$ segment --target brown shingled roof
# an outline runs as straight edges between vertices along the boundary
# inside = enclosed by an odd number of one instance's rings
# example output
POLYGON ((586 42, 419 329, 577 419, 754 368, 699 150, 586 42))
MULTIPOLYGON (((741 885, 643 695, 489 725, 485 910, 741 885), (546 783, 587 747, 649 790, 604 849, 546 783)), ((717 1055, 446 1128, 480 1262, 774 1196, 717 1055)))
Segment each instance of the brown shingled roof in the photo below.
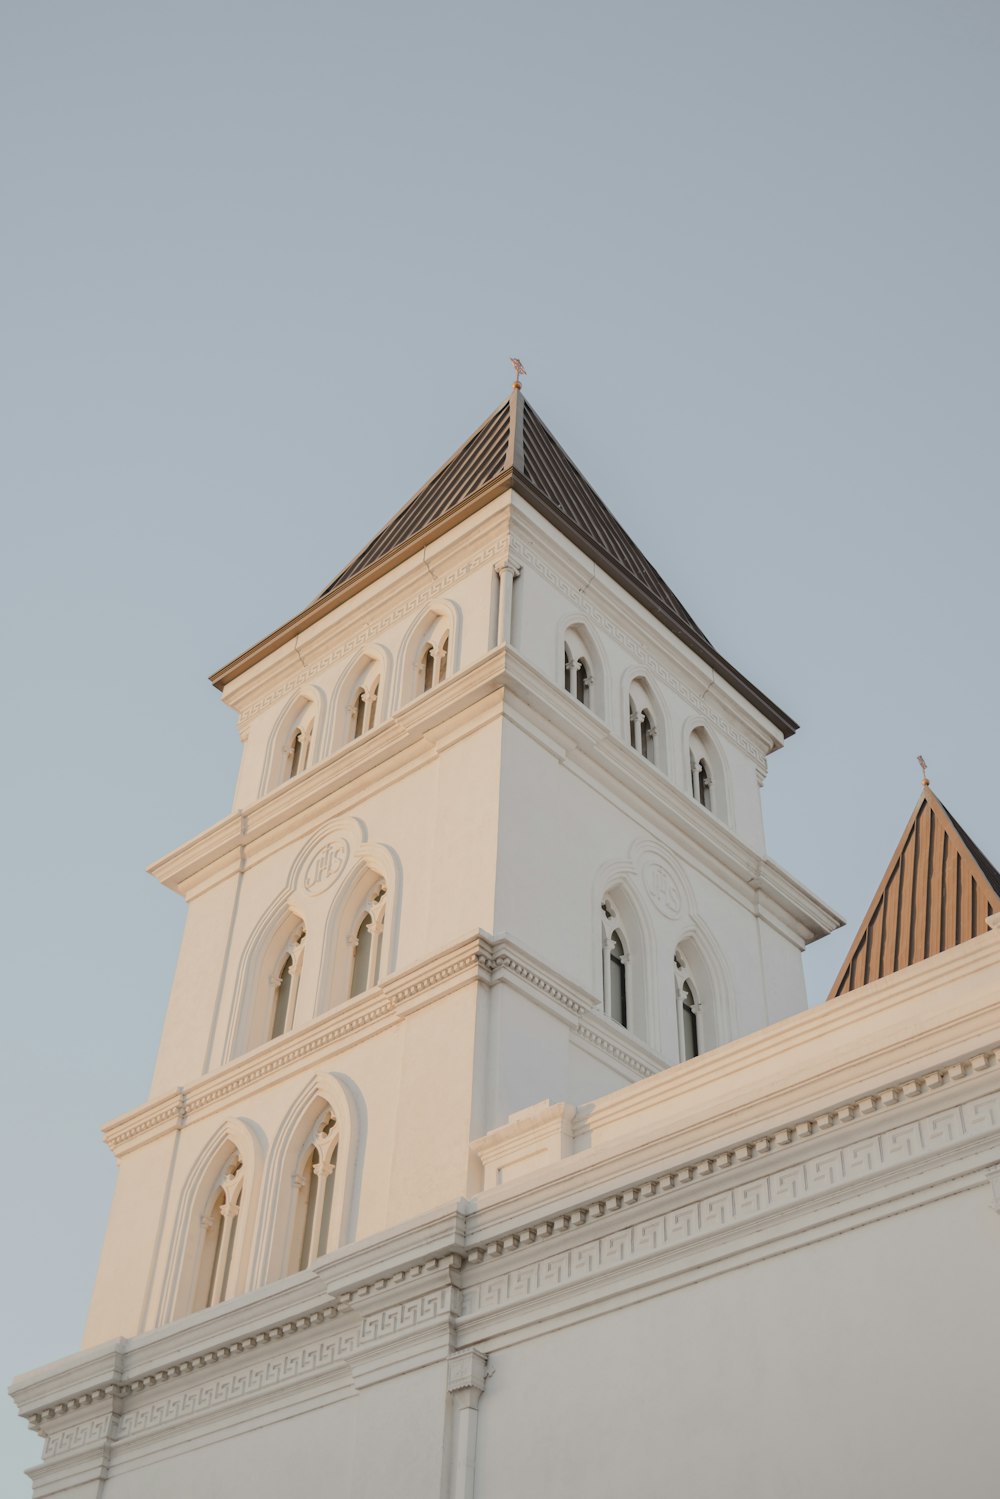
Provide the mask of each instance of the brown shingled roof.
POLYGON ((987 918, 1000 910, 1000 873, 975 845, 929 787, 925 786, 830 993, 832 999, 983 934, 987 929, 987 918))
POLYGON ((336 577, 306 611, 211 677, 218 688, 341 601, 510 487, 518 493, 707 663, 787 737, 796 731, 796 723, 718 653, 670 588, 613 515, 517 387, 336 577))

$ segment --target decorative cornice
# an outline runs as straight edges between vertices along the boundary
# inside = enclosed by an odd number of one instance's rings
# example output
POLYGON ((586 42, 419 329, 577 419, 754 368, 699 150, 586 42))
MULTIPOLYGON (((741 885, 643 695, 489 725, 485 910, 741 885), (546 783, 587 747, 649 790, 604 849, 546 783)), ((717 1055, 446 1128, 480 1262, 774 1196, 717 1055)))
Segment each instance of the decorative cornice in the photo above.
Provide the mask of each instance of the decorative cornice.
POLYGON ((239 713, 239 727, 243 732, 252 720, 273 704, 286 698, 295 690, 339 662, 352 657, 374 638, 382 635, 399 620, 407 617, 450 588, 462 578, 484 566, 497 556, 507 554, 508 542, 505 536, 491 542, 460 563, 438 576, 353 633, 350 637, 327 649, 301 669, 255 699, 239 713))
MULTIPOLYGON (((246 1361, 240 1373, 122 1415, 117 1439, 138 1435, 159 1423, 179 1419, 300 1374, 327 1367, 435 1318, 472 1319, 596 1274, 746 1225, 764 1214, 796 1209, 885 1172, 910 1169, 919 1160, 1000 1134, 1000 1091, 959 1099, 932 1113, 914 1115, 911 1106, 924 1096, 945 1098, 956 1086, 999 1067, 996 1045, 746 1138, 578 1200, 554 1212, 506 1222, 501 1230, 469 1237, 430 1257, 417 1256, 358 1283, 332 1281, 324 1298, 291 1315, 210 1344, 196 1354, 160 1364, 132 1378, 117 1376, 127 1344, 115 1345, 112 1377, 22 1413, 33 1427, 145 1391, 228 1360, 246 1361), (345 1313, 372 1309, 342 1333, 323 1331, 321 1344, 304 1346, 298 1355, 264 1363, 253 1356, 274 1342, 319 1328, 345 1313), (575 1248, 539 1260, 538 1246, 573 1233, 575 1248), (600 1227, 621 1214, 622 1227, 582 1243, 576 1231, 600 1227), (497 1276, 484 1278, 477 1272, 501 1259, 512 1263, 497 1276), (885 1126, 860 1137, 856 1126, 868 1119, 885 1119, 885 1126), (822 1137, 825 1146, 819 1155, 803 1154, 802 1146, 822 1137), (766 1160, 769 1169, 756 1178, 739 1169, 766 1160), (439 1277, 434 1290, 421 1291, 421 1278, 439 1277), (416 1285, 417 1297, 398 1295, 416 1285)), ((46 1460, 106 1437, 101 1411, 80 1425, 62 1426, 48 1437, 46 1460)), ((999 1162, 977 1172, 994 1186, 999 1162)), ((206 1333, 221 1311, 217 1309, 206 1317, 206 1333)))
MULTIPOLYGON (((283 1321, 269 1323, 133 1378, 119 1378, 25 1414, 33 1429, 76 1412, 134 1398, 184 1376, 212 1370, 212 1377, 185 1391, 184 1398, 168 1395, 157 1401, 129 1405, 119 1419, 116 1441, 144 1435, 171 1420, 201 1414, 272 1384, 352 1360, 376 1343, 405 1335, 420 1325, 456 1314, 459 1294, 453 1282, 462 1258, 450 1253, 413 1264, 397 1274, 334 1293, 334 1299, 283 1321), (274 1364, 274 1345, 314 1329, 323 1329, 319 1343, 282 1354, 280 1366, 274 1364), (368 1309, 370 1300, 391 1289, 395 1298, 368 1309), (328 1328, 329 1323, 358 1312, 347 1327, 328 1328), (402 1284, 417 1288, 416 1296, 397 1297, 402 1284), (418 1289, 421 1279, 435 1279, 434 1289, 418 1289), (235 1363, 220 1377, 214 1373, 216 1365, 235 1363)), ((64 1426, 47 1437, 44 1453, 47 1462, 106 1436, 104 1411, 81 1425, 64 1426)))
POLYGON ((370 1030, 420 998, 474 971, 488 972, 492 960, 490 944, 480 935, 453 948, 445 955, 387 980, 373 995, 346 1004, 284 1038, 270 1042, 208 1078, 177 1090, 177 1097, 155 1101, 104 1125, 103 1136, 115 1155, 121 1155, 142 1137, 162 1131, 164 1127, 178 1128, 190 1118, 278 1074, 295 1071, 303 1061, 341 1041, 370 1030))

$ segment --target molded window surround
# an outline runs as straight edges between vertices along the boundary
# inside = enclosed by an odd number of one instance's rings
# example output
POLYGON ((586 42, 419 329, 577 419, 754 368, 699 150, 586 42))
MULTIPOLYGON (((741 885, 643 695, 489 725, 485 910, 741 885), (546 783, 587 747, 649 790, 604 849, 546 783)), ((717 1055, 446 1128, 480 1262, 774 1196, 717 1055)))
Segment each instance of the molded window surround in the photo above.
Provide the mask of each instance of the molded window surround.
POLYGON ((562 638, 561 658, 563 687, 577 702, 598 714, 602 712, 602 685, 599 674, 597 648, 582 626, 574 625, 565 631, 562 638))
POLYGON ((688 761, 691 794, 698 803, 722 821, 726 821, 727 815, 725 784, 719 752, 705 728, 698 728, 691 733, 688 744, 688 761))
POLYGON ((629 739, 631 747, 645 759, 654 764, 658 763, 657 746, 657 718, 649 694, 640 680, 634 680, 629 687, 627 706, 629 739))

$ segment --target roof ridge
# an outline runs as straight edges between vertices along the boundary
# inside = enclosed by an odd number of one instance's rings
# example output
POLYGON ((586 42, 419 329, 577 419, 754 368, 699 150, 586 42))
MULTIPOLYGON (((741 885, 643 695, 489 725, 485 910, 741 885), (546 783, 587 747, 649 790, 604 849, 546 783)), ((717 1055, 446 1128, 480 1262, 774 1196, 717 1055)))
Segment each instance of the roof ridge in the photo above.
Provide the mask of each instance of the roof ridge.
POLYGON ((340 581, 351 575, 365 556, 370 553, 382 537, 387 535, 408 510, 466 451, 472 448, 478 438, 486 431, 505 408, 509 409, 510 403, 507 399, 491 411, 483 421, 411 495, 384 524, 376 534, 345 566, 316 598, 322 598, 330 593, 340 581))
POLYGON ((931 795, 951 823, 956 833, 963 842, 970 857, 979 867, 980 872, 986 882, 1000 901, 1000 871, 986 856, 965 830, 948 808, 928 786, 925 791, 931 795))

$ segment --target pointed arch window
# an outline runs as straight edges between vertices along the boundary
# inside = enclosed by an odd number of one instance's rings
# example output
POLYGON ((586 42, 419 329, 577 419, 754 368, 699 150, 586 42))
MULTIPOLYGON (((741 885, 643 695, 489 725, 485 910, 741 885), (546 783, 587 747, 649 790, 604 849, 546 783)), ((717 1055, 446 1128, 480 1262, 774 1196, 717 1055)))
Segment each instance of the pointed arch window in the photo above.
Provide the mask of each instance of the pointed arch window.
POLYGON ((310 707, 300 714, 289 731, 282 758, 280 780, 288 781, 303 773, 309 766, 312 754, 315 720, 314 710, 310 707))
POLYGON ((690 758, 691 764, 692 792, 696 800, 708 810, 712 811, 712 775, 707 759, 704 755, 698 756, 693 749, 690 758))
POLYGON ((380 982, 386 899, 386 886, 382 883, 364 907, 358 924, 350 940, 352 951, 350 997, 355 998, 380 982))
POLYGON ((589 707, 591 698, 592 676, 588 662, 582 654, 575 656, 567 644, 564 655, 564 688, 583 705, 589 707))
POLYGON ((278 963, 270 982, 272 998, 269 1028, 267 1034, 269 1039, 274 1039, 284 1034, 291 1026, 293 1019, 304 948, 304 930, 300 928, 279 955, 278 963))
POLYGON ((705 729, 700 727, 692 732, 689 741, 689 760, 692 796, 702 806, 722 821, 726 822, 726 803, 724 778, 721 759, 718 749, 705 729))
POLYGON ((335 1247, 332 1241, 334 1191, 339 1140, 336 1118, 329 1111, 320 1122, 308 1146, 302 1170, 296 1180, 300 1198, 300 1223, 298 1269, 304 1269, 335 1247))
POLYGON ((419 675, 420 691, 425 692, 444 681, 447 675, 449 648, 449 636, 446 631, 436 642, 432 641, 427 644, 420 658, 419 675))
POLYGON ((604 707, 601 685, 595 665, 599 658, 599 652, 595 641, 582 625, 573 625, 565 630, 562 637, 562 672, 564 689, 578 702, 600 716, 604 707))
POLYGON ((226 1163, 210 1194, 208 1210, 202 1221, 204 1236, 196 1290, 195 1309, 204 1309, 217 1305, 233 1294, 233 1267, 239 1215, 243 1195, 244 1175, 242 1162, 237 1152, 226 1163))
POLYGON ((372 729, 376 722, 380 679, 376 677, 370 684, 359 687, 351 706, 352 738, 357 739, 372 729))
POLYGON ((653 762, 653 741, 656 732, 651 711, 647 705, 638 699, 633 692, 628 698, 630 742, 631 747, 639 752, 644 759, 653 762))
POLYGON ((702 1007, 689 969, 682 955, 678 952, 674 957, 680 1060, 689 1060, 700 1055, 705 1048, 702 1030, 702 1007))
POLYGON ((616 912, 608 900, 601 907, 603 922, 603 944, 604 1008, 610 1018, 627 1029, 629 1024, 628 958, 625 940, 616 912))

